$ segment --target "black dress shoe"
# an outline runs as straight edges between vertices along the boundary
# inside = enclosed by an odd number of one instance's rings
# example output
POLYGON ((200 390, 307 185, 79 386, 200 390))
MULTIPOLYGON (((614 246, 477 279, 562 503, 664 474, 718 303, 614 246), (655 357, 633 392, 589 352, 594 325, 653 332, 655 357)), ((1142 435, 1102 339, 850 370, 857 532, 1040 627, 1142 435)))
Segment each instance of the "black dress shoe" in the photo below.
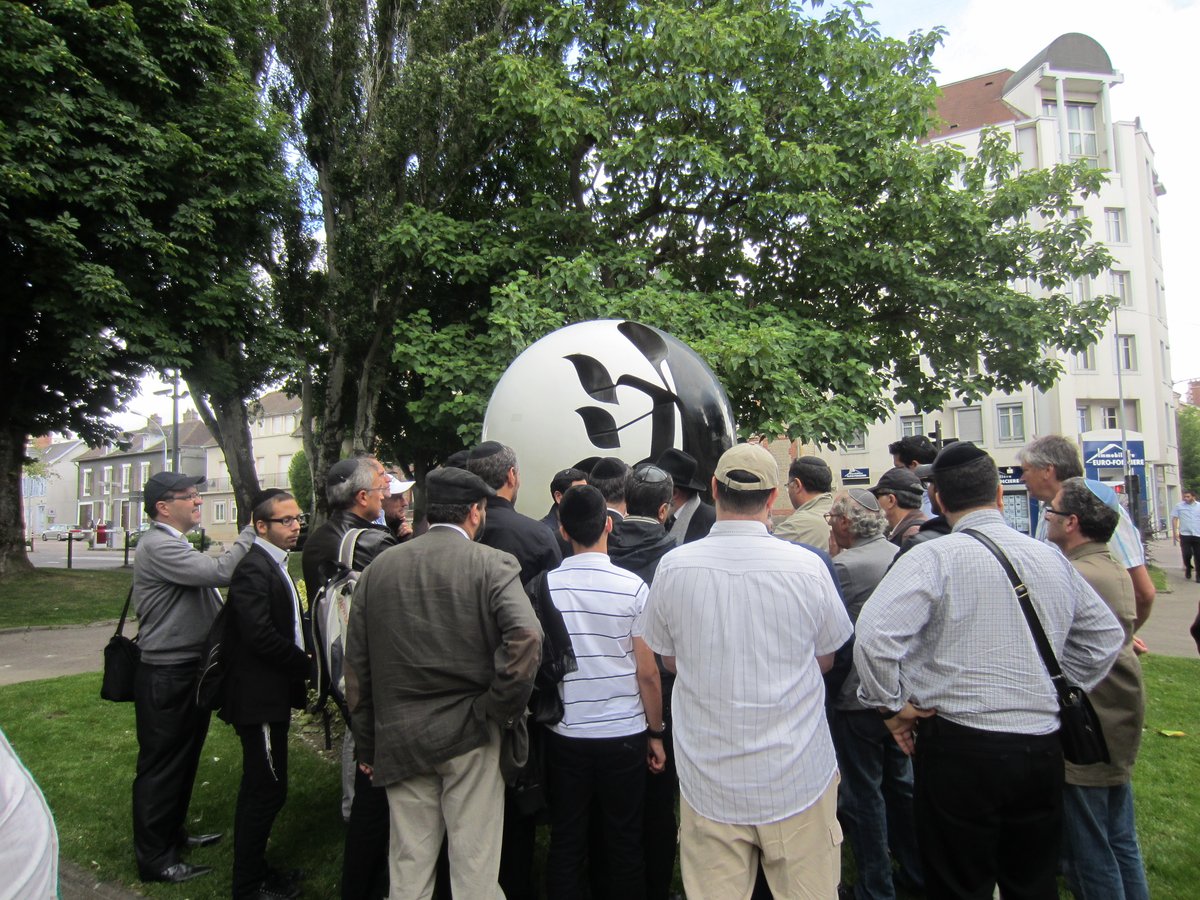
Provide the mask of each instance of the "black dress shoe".
POLYGON ((223 837, 223 833, 210 833, 199 835, 190 835, 185 838, 184 845, 188 850, 207 847, 219 843, 223 837))
POLYGON ((183 883, 212 872, 212 866, 194 865, 185 862, 179 862, 151 875, 142 874, 139 879, 144 882, 156 882, 183 883))
POLYGON ((248 896, 245 900, 294 900, 299 897, 301 890, 299 886, 293 885, 286 886, 273 884, 265 881, 256 892, 248 896))

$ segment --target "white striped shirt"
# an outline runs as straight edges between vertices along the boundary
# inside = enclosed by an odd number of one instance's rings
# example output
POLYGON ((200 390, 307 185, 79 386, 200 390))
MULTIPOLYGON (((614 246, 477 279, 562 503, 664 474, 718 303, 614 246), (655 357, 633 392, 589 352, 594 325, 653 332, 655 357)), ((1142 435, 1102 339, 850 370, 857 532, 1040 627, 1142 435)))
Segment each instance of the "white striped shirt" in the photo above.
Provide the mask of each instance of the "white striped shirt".
POLYGON ((759 521, 725 520, 716 522, 708 537, 668 552, 658 567, 643 620, 645 641, 658 653, 676 658, 677 673, 672 702, 674 740, 681 791, 688 803, 704 817, 728 824, 763 825, 792 816, 811 806, 829 785, 837 767, 824 709, 824 688, 816 656, 835 652, 852 634, 851 624, 824 561, 810 550, 773 537, 759 521))
POLYGON ((564 719, 550 729, 565 737, 586 738, 623 737, 645 731, 646 723, 639 687, 633 645, 634 625, 643 613, 648 589, 640 577, 611 563, 606 554, 591 552, 566 557, 559 567, 547 573, 547 584, 552 602, 562 615, 578 665, 577 671, 566 676, 559 687, 564 707, 564 719))
POLYGON ((1068 681, 1090 690, 1108 671, 1123 643, 1124 632, 1113 614, 1056 547, 1029 538, 1007 526, 998 510, 971 511, 955 524, 953 534, 915 546, 899 558, 866 602, 857 621, 854 661, 861 683, 857 696, 866 706, 896 710, 909 700, 959 724, 987 731, 1046 735, 1059 728, 1057 698, 1010 581, 990 550, 969 535, 957 533, 966 528, 978 529, 998 544, 1029 589, 1032 604, 1068 681))

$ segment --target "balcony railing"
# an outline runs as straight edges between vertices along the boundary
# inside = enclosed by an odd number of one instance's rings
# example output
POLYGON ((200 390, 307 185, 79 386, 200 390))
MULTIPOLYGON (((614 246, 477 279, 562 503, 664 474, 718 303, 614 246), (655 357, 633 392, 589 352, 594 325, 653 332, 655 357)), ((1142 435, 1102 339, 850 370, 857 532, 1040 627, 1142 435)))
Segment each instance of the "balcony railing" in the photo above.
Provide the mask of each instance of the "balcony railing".
MULTIPOLYGON (((229 493, 233 491, 231 477, 225 477, 209 478, 201 488, 202 494, 219 493, 229 493)), ((263 474, 259 476, 259 487, 263 489, 270 488, 280 488, 287 489, 289 485, 287 472, 263 474)))

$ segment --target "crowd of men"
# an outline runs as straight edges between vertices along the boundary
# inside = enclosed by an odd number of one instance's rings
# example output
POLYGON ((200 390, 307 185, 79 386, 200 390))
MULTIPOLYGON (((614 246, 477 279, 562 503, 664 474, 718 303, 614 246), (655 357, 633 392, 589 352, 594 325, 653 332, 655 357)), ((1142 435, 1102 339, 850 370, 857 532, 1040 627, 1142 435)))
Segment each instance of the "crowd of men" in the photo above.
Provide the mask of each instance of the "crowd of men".
MULTIPOLYGON (((424 516, 414 529, 404 516, 412 485, 369 455, 339 461, 325 475, 329 518, 307 538, 302 561, 308 599, 341 570, 357 572, 345 649, 342 897, 670 898, 677 860, 688 898, 892 898, 899 888, 937 898, 1054 898, 1060 874, 1080 898, 1147 897, 1129 789, 1144 709, 1134 633, 1149 615, 1154 595, 1128 516, 1109 487, 1084 478, 1076 444, 1051 435, 1022 450, 1026 485, 1045 513, 1035 537, 1006 525, 996 463, 967 441, 935 451, 924 437, 893 444, 894 466, 871 487, 836 490, 826 462, 802 455, 785 474, 764 446, 740 443, 722 454, 711 475, 675 448, 632 467, 615 457, 589 458, 557 472, 548 488, 554 505, 541 521, 516 512, 521 468, 512 448, 490 440, 426 475, 424 516), (1000 556, 1018 572, 1066 679, 1090 691, 1109 747, 1109 763, 1063 764, 1056 693, 1000 556), (533 878, 537 828, 550 825, 543 884, 533 878), (854 884, 840 879, 843 829, 856 859, 854 884), (776 526, 771 516, 782 485, 794 512, 776 526)), ((292 495, 262 491, 238 540, 219 557, 194 552, 184 535, 199 522, 198 478, 161 472, 145 485, 146 512, 154 522, 138 549, 133 587, 142 651, 136 694, 138 761, 133 790, 134 844, 142 880, 183 882, 212 871, 184 856, 222 838, 185 832, 186 813, 209 718, 192 691, 200 652, 227 585, 231 639, 221 717, 237 731, 244 757, 234 824, 233 897, 266 900, 299 897, 304 873, 267 864, 268 837, 287 796, 287 739, 292 710, 303 707, 309 662, 300 598, 286 568, 304 519, 292 495)), ((1188 566, 1200 541, 1200 505, 1188 494, 1173 521, 1188 566)))

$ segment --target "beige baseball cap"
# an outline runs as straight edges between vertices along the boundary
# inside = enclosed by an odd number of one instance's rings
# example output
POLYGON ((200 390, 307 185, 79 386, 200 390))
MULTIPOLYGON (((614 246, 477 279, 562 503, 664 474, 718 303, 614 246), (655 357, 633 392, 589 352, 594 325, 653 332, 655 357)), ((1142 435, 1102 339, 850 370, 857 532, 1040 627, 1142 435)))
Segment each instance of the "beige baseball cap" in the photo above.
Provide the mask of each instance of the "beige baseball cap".
POLYGON ((771 490, 779 485, 779 472, 777 462, 770 452, 756 444, 745 443, 736 445, 723 453, 718 462, 714 473, 717 480, 731 490, 746 491, 771 490), (736 478, 730 475, 737 472, 736 478))

